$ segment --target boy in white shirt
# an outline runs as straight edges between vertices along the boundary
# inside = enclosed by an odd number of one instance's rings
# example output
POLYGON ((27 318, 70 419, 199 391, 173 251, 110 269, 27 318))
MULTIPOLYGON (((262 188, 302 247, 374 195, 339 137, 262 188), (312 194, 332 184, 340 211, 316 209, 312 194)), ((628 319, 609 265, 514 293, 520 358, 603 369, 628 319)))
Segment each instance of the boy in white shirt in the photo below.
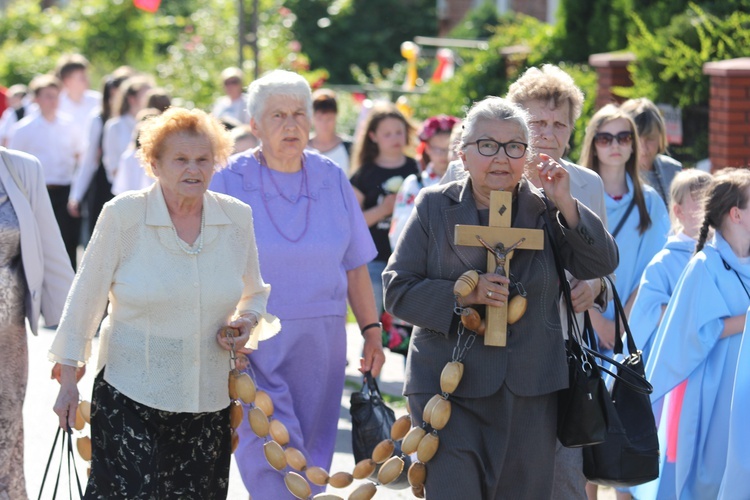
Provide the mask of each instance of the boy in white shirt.
POLYGON ((84 142, 80 129, 74 126, 71 117, 58 111, 60 89, 61 85, 58 79, 51 75, 41 75, 34 78, 29 85, 39 109, 38 113, 26 117, 15 125, 14 132, 8 147, 31 154, 39 159, 44 169, 45 180, 55 216, 59 226, 71 264, 76 268, 76 251, 80 235, 80 219, 73 217, 68 213, 67 206, 75 171, 84 149, 84 142))

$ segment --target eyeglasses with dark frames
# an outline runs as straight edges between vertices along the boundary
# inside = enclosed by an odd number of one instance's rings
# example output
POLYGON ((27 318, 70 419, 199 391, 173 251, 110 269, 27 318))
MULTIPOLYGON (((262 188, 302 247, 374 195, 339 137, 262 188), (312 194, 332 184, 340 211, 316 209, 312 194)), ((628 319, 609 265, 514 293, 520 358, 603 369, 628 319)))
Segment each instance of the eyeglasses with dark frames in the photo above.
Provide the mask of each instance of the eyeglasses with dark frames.
POLYGON ((631 144, 633 140, 633 133, 629 131, 623 131, 613 135, 614 134, 603 132, 595 134, 593 140, 596 145, 604 147, 605 146, 610 146, 615 139, 619 145, 627 146, 631 144))
POLYGON ((468 145, 475 144, 480 155, 488 157, 495 156, 499 151, 502 148, 507 156, 512 159, 518 159, 524 156, 527 150, 528 144, 516 141, 512 141, 503 143, 490 139, 480 139, 476 141, 465 144, 468 145))

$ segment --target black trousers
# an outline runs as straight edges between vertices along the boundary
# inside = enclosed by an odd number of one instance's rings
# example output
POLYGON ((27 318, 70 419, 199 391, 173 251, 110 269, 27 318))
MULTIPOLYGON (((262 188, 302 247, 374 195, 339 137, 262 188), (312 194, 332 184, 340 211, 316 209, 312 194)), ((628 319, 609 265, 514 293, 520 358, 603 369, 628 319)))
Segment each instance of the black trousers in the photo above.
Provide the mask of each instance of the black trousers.
POLYGON ((88 211, 89 237, 93 234, 94 228, 104 204, 113 198, 111 191, 112 185, 108 181, 104 167, 100 164, 89 186, 86 196, 88 211))
POLYGON ((141 404, 127 397, 105 381, 103 369, 96 377, 93 390, 91 419, 92 447, 91 473, 84 496, 85 500, 100 499, 226 499, 228 490, 231 449, 231 433, 228 408, 211 413, 177 413, 157 410, 141 404))
POLYGON ((74 218, 68 212, 67 207, 70 190, 70 186, 48 186, 48 191, 54 214, 59 227, 66 250, 74 270, 76 269, 77 248, 80 240, 80 218, 74 218))

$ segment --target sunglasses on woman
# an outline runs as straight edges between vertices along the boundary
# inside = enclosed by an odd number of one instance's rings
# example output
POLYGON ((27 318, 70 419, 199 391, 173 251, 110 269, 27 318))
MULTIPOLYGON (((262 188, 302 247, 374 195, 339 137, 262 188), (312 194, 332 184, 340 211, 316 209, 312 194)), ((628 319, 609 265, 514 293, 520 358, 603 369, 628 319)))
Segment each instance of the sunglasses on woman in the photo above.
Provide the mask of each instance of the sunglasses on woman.
POLYGON ((601 147, 608 146, 612 144, 614 140, 617 140, 617 144, 626 146, 631 144, 633 139, 633 133, 629 131, 623 131, 613 135, 614 134, 603 132, 595 134, 593 140, 596 145, 601 147))

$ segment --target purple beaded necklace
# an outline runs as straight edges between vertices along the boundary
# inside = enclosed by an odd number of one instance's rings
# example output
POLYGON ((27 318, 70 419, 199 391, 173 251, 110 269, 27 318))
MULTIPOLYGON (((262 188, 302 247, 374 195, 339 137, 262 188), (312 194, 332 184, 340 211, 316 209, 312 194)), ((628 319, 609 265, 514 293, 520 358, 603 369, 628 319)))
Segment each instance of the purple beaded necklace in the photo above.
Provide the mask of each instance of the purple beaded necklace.
POLYGON ((266 168, 261 168, 260 175, 261 199, 269 219, 273 226, 282 237, 291 243, 295 243, 301 240, 308 230, 310 219, 311 199, 309 195, 309 189, 307 173, 303 160, 301 162, 302 180, 300 185, 300 189, 297 195, 297 200, 301 199, 304 189, 307 196, 306 216, 305 225, 301 233, 295 238, 291 238, 284 233, 274 219, 273 214, 268 205, 266 199, 264 184, 264 177, 263 172, 267 169, 272 183, 277 193, 289 203, 296 204, 296 200, 288 198, 282 191, 277 184, 261 150, 259 149, 257 158, 260 165, 266 168))

